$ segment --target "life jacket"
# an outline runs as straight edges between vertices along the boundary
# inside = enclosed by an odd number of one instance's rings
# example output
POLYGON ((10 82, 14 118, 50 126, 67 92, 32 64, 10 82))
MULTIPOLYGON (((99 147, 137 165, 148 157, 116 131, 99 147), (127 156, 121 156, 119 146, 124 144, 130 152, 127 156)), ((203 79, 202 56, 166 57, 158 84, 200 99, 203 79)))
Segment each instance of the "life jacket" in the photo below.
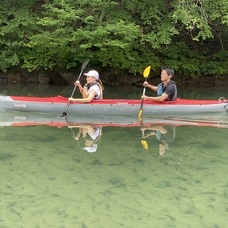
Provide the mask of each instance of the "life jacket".
POLYGON ((163 134, 158 130, 156 130, 155 135, 157 140, 160 141, 164 140, 165 142, 171 144, 169 143, 173 143, 176 137, 176 127, 174 126, 168 126, 170 127, 166 127, 167 133, 163 134))
POLYGON ((157 92, 157 96, 161 96, 163 93, 163 83, 161 83, 158 85, 157 92))
MULTIPOLYGON (((164 85, 165 84, 161 83, 158 85, 157 92, 157 96, 161 96, 164 92, 164 85)), ((176 100, 177 96, 177 90, 176 83, 175 82, 171 80, 169 83, 171 83, 175 85, 175 93, 172 99, 172 100, 176 100)))
POLYGON ((103 94, 102 89, 100 83, 96 82, 98 83, 93 83, 87 84, 87 90, 89 90, 92 86, 97 85, 98 85, 98 86, 100 90, 100 94, 99 98, 97 94, 94 98, 94 100, 104 99, 103 98, 103 94))

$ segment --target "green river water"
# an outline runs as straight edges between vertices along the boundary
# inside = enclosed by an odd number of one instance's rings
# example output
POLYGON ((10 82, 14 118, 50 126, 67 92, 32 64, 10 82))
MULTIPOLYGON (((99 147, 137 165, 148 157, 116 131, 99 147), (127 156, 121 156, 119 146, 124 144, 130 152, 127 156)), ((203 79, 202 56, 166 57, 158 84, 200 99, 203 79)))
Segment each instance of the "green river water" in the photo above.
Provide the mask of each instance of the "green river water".
MULTIPOLYGON (((89 153, 84 150, 83 139, 75 140, 76 129, 65 126, 59 127, 42 125, 34 126, 1 126, 0 131, 0 174, 1 178, 0 193, 0 228, 7 228, 115 228, 123 227, 136 228, 184 227, 195 228, 226 228, 228 224, 228 145, 227 141, 228 129, 218 126, 175 126, 175 133, 167 139, 167 149, 163 154, 159 153, 159 141, 154 134, 144 138, 149 131, 142 133, 140 126, 116 127, 103 127, 100 139, 96 142, 98 146, 95 153, 89 153), (148 145, 147 151, 143 146, 142 140, 148 145)), ((12 88, 0 87, 2 92, 10 94, 18 94, 22 90, 24 95, 29 92, 29 88, 12 88)), ((202 96, 209 94, 215 99, 223 91, 202 91, 202 96)), ((135 93, 131 91, 131 97, 139 96, 142 91, 138 89, 135 93)), ((62 89, 62 94, 71 94, 71 89, 62 89)), ((47 93, 54 94, 57 88, 49 88, 47 93)), ((110 88, 110 94, 114 94, 116 88, 110 88)), ((168 125, 164 126, 169 130, 174 128, 168 125)), ((30 92, 40 94, 40 90, 30 92)), ((222 95, 228 97, 227 91, 222 95)), ((189 91, 192 95, 195 91, 189 91)))

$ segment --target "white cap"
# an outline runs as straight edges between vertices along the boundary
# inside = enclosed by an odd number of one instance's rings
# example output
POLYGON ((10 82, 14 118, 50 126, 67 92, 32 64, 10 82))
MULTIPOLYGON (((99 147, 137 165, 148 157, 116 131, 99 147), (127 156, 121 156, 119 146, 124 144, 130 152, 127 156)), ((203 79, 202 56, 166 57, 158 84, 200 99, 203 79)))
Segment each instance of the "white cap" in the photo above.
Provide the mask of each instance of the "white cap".
POLYGON ((94 146, 88 147, 84 147, 84 151, 85 150, 90 153, 96 152, 98 145, 96 144, 92 145, 94 146))
POLYGON ((99 78, 99 73, 95 70, 91 70, 87 73, 82 74, 85 76, 91 76, 97 79, 96 80, 100 79, 99 78))

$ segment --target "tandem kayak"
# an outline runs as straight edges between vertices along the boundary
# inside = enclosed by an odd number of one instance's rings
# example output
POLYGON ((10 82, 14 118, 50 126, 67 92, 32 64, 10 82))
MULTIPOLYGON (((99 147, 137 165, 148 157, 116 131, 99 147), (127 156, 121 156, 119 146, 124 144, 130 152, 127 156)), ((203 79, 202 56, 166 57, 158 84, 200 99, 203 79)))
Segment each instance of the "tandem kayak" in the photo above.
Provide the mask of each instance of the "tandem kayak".
MULTIPOLYGON (((193 114, 214 113, 228 113, 228 100, 224 98, 220 98, 217 100, 202 100, 182 99, 178 99, 175 101, 168 101, 160 102, 144 101, 143 110, 143 117, 175 115, 189 115, 193 114)), ((95 100, 89 103, 70 103, 68 110, 68 114, 73 115, 100 115, 123 116, 131 116, 135 117, 138 115, 141 104, 141 100, 133 99, 104 99, 102 100, 95 100)), ((64 111, 68 103, 68 98, 60 96, 48 97, 13 96, 0 95, 0 110, 9 110, 29 112, 50 113, 57 113, 61 115, 64 111)))

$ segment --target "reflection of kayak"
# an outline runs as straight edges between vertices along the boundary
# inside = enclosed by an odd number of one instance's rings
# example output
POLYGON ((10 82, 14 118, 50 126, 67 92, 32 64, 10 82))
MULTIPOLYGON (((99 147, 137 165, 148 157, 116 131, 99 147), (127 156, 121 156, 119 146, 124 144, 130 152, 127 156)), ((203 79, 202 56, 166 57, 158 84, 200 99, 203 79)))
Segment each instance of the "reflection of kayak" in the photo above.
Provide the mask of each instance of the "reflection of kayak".
MULTIPOLYGON (((197 100, 179 99, 175 101, 157 102, 145 101, 143 107, 143 116, 170 115, 168 114, 176 115, 176 114, 180 115, 184 114, 191 115, 189 114, 212 113, 219 113, 228 111, 228 100, 221 98, 218 100, 197 100)), ((75 115, 110 115, 114 116, 118 115, 133 116, 138 116, 139 108, 140 110, 141 101, 140 99, 136 100, 130 99, 104 99, 102 100, 97 100, 87 104, 77 103, 70 104, 68 111, 68 114, 75 115)), ((4 110, 12 110, 33 112, 50 113, 58 113, 60 116, 64 111, 68 102, 68 99, 60 96, 52 97, 33 97, 11 96, 0 95, 0 109, 4 110)))
POLYGON ((164 125, 183 126, 207 126, 223 128, 228 128, 228 117, 224 116, 216 116, 212 115, 208 116, 204 115, 192 116, 174 116, 163 118, 143 118, 142 124, 136 117, 116 116, 104 116, 100 115, 92 116, 74 116, 68 115, 66 119, 57 115, 47 114, 42 114, 26 112, 4 111, 6 112, 0 111, 0 127, 9 126, 28 126, 45 125, 58 127, 62 127, 71 125, 73 126, 82 124, 87 123, 93 125, 99 126, 122 127, 133 127, 148 126, 158 124, 164 125))

